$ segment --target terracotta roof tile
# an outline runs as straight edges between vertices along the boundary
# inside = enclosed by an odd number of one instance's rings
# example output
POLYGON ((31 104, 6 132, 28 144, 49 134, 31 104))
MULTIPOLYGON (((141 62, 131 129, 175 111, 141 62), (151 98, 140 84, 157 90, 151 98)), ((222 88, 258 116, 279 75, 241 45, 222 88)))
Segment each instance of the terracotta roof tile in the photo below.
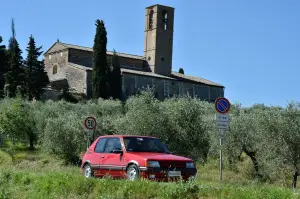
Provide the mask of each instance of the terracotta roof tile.
MULTIPOLYGON (((81 46, 70 44, 63 43, 59 42, 59 43, 67 48, 70 48, 80 50, 93 52, 93 48, 81 46)), ((144 60, 146 59, 142 56, 135 55, 123 53, 116 52, 117 55, 121 57, 131 58, 134 59, 144 60)), ((109 55, 113 55, 113 51, 107 51, 108 56, 109 55)))
POLYGON ((166 79, 175 80, 177 79, 171 77, 165 76, 151 72, 148 72, 136 70, 127 69, 121 68, 121 73, 127 73, 140 75, 154 77, 166 79))
POLYGON ((189 76, 176 72, 172 72, 172 77, 176 78, 177 79, 182 79, 191 81, 200 83, 214 86, 225 87, 217 83, 213 82, 209 80, 204 79, 199 77, 189 76))

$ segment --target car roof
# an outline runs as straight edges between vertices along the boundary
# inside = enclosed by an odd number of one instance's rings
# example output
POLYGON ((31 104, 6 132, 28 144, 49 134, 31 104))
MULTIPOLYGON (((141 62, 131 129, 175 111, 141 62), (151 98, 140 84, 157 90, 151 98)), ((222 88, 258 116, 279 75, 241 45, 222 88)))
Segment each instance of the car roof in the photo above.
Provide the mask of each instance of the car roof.
POLYGON ((134 135, 104 135, 102 136, 98 136, 102 138, 109 137, 139 137, 152 138, 156 138, 158 137, 148 136, 134 135))

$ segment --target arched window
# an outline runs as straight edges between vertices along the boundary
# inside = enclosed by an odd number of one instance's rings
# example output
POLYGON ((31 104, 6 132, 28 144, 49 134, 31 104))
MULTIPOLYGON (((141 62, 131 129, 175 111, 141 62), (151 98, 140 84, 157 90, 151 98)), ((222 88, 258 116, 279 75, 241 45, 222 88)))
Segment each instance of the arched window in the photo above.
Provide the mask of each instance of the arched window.
POLYGON ((56 74, 57 72, 57 65, 54 65, 53 68, 53 74, 56 74))
POLYGON ((168 13, 165 11, 164 10, 162 14, 163 18, 163 26, 164 30, 167 30, 167 25, 168 13))
POLYGON ((153 25, 153 18, 154 12, 155 11, 151 10, 149 16, 149 29, 152 29, 153 25))

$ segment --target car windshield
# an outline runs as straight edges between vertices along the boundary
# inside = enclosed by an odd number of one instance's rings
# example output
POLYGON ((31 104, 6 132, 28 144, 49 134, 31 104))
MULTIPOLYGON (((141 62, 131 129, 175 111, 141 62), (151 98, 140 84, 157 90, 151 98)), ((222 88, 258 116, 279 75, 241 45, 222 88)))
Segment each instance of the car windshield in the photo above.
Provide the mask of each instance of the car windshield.
POLYGON ((155 138, 141 137, 123 137, 124 142, 125 146, 127 152, 150 152, 165 153, 169 153, 168 150, 165 145, 162 144, 159 139, 155 138))

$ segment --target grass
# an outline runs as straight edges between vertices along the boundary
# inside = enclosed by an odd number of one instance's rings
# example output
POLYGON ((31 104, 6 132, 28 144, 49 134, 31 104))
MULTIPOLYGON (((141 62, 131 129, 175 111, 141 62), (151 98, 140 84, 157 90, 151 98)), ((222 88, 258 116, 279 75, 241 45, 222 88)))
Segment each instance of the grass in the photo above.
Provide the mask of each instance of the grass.
POLYGON ((41 153, 37 151, 29 151, 21 150, 16 154, 15 163, 12 164, 10 156, 6 153, 0 150, 0 199, 16 198, 20 199, 25 198, 72 198, 76 199, 87 198, 124 199, 128 198, 133 199, 155 198, 159 199, 178 198, 182 199, 186 198, 190 199, 197 198, 241 198, 245 199, 260 198, 268 199, 287 198, 300 198, 299 190, 293 190, 273 184, 260 183, 250 179, 247 172, 239 172, 242 170, 247 170, 249 166, 247 161, 242 165, 240 165, 236 172, 231 171, 224 166, 223 178, 224 182, 221 186, 219 182, 218 160, 210 160, 209 163, 203 166, 198 166, 199 175, 195 182, 185 183, 160 183, 143 180, 132 182, 124 180, 98 179, 86 179, 80 175, 79 168, 72 166, 64 166, 62 162, 53 157, 41 153))

